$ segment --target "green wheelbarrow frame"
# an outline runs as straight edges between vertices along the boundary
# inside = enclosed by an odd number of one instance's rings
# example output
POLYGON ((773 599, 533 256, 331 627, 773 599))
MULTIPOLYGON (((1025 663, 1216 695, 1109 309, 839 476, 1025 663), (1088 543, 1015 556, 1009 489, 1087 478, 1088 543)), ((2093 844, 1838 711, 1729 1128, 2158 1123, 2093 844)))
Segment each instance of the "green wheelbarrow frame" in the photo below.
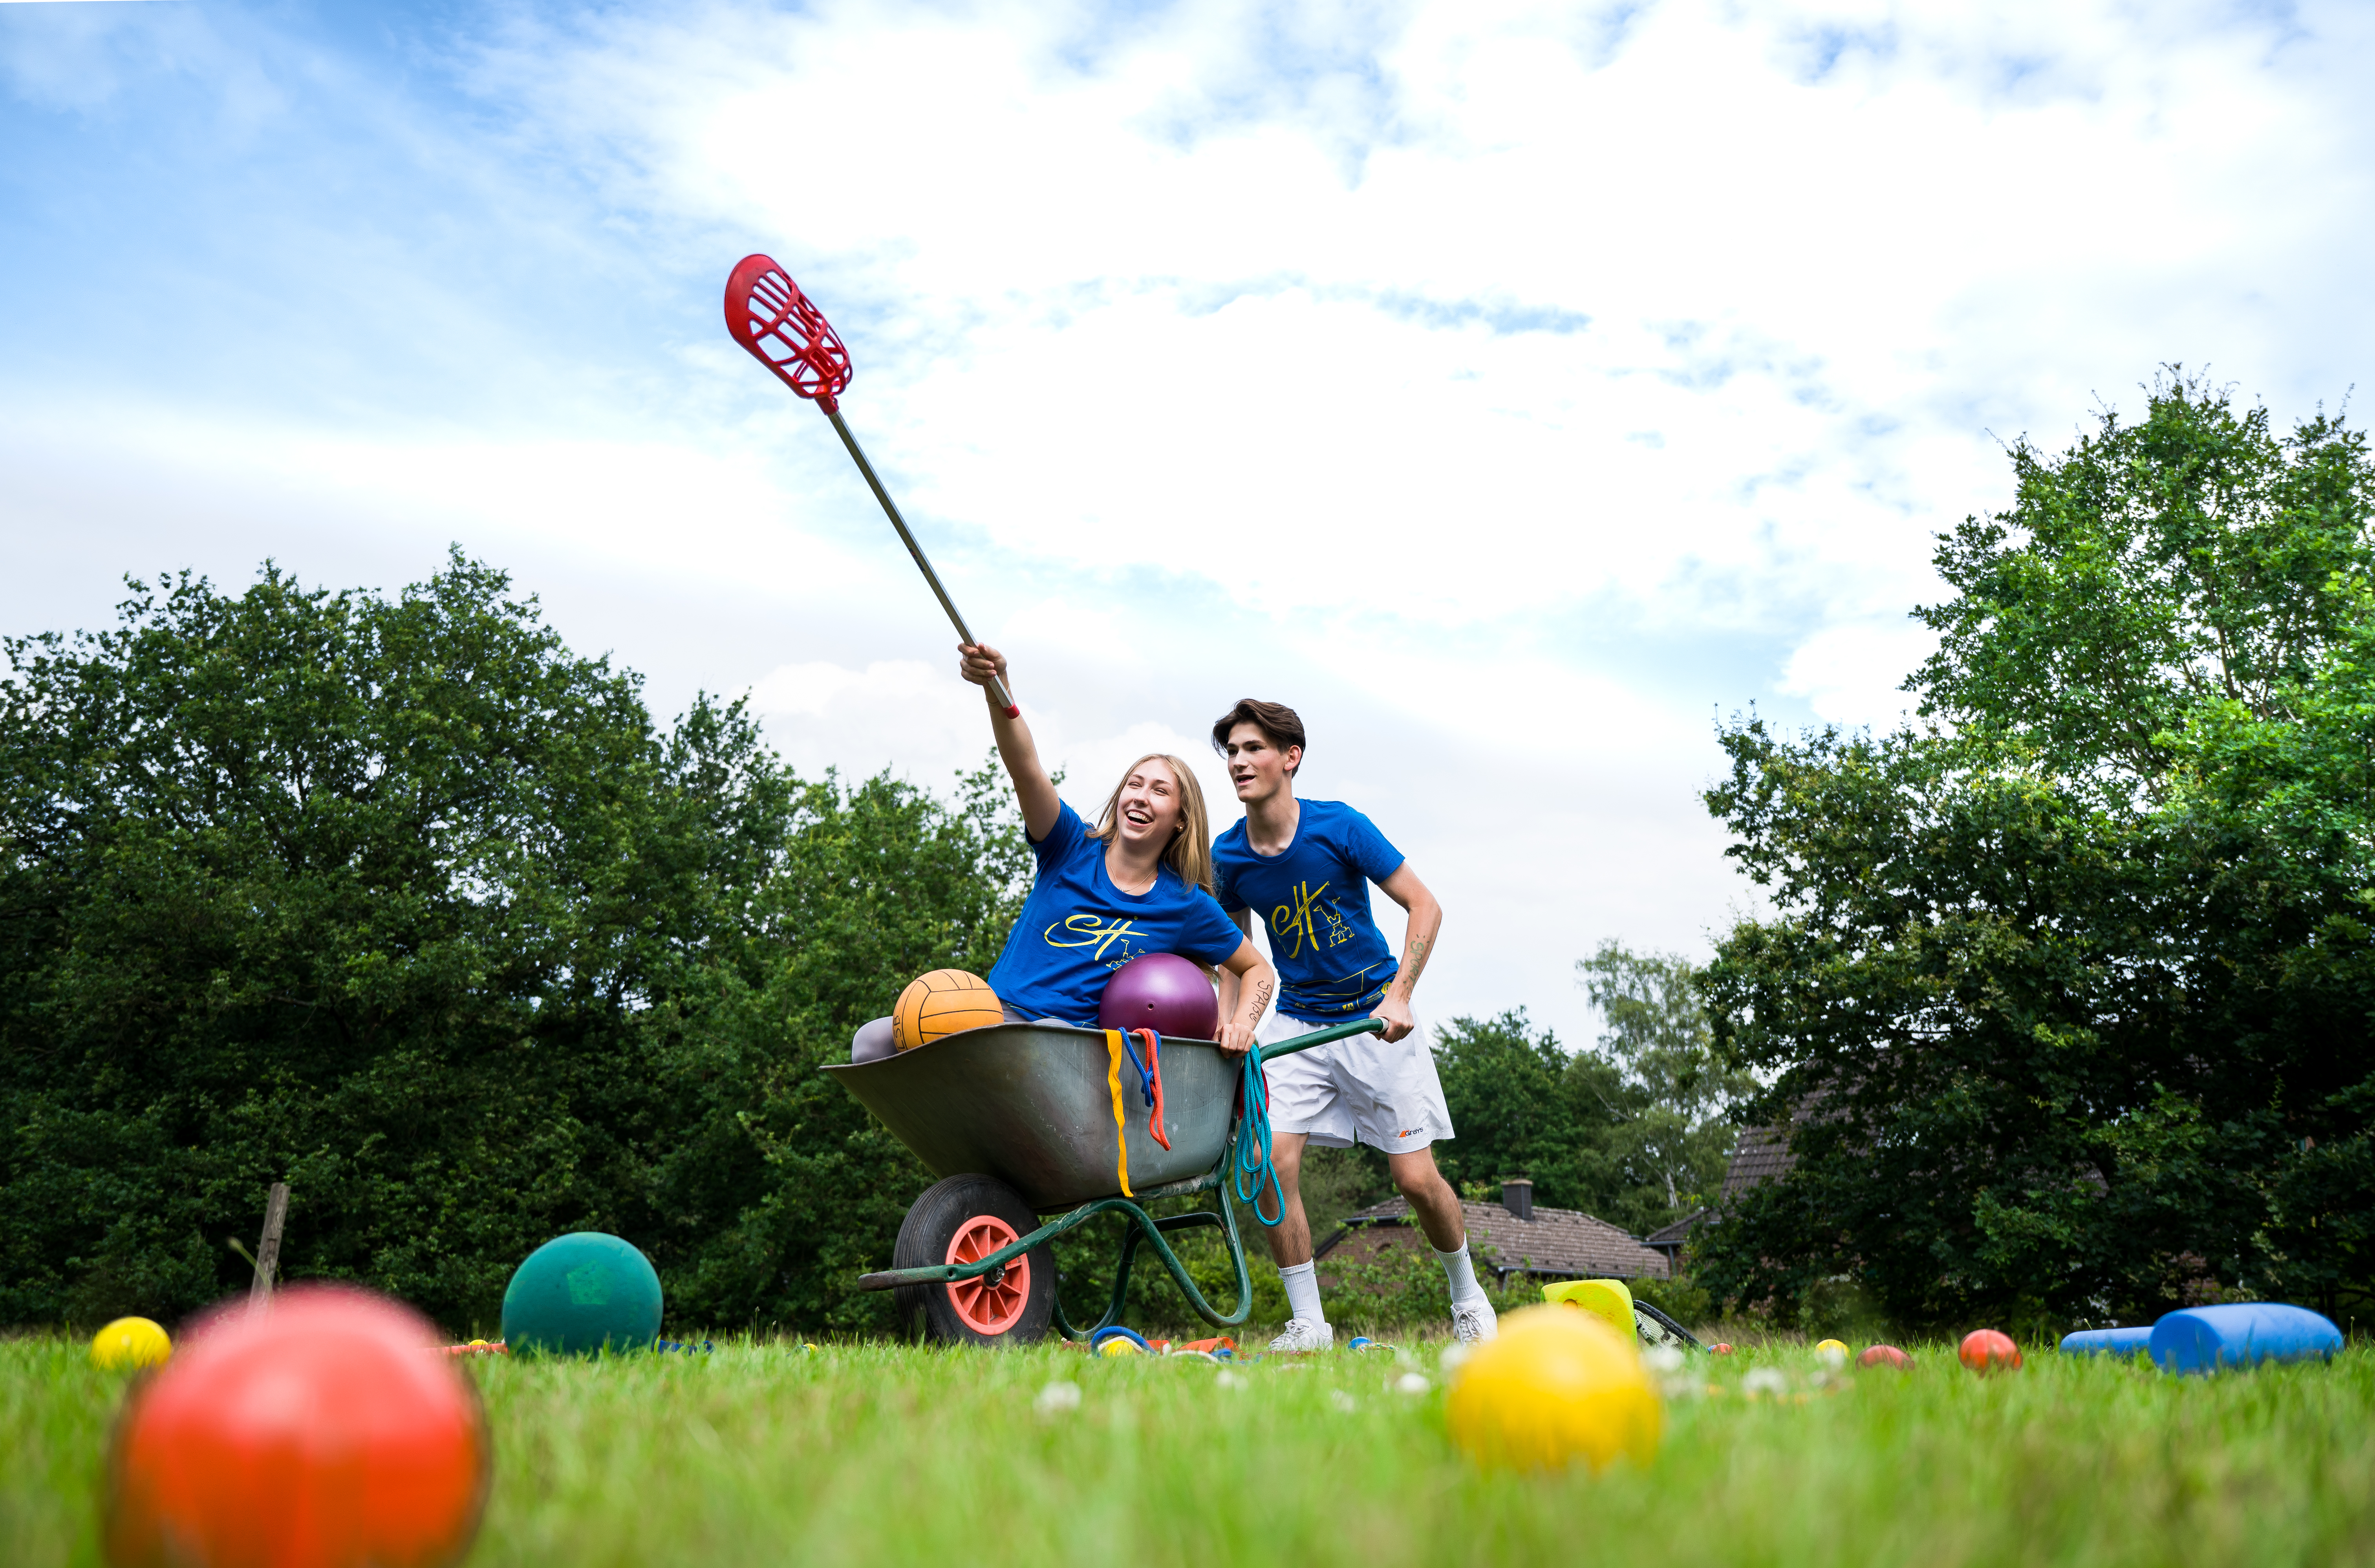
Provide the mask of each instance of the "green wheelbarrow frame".
MULTIPOLYGON (((1154 1143, 1141 1125, 1119 1129, 1129 1167, 1155 1179, 1126 1197, 1116 1191, 1117 1151, 1103 1032, 1054 1025, 1008 1024, 961 1032, 884 1061, 825 1067, 939 1176, 980 1173, 1012 1186, 1035 1211, 1067 1210, 1018 1240, 972 1263, 931 1265, 866 1273, 857 1282, 864 1291, 947 1284, 1002 1273, 1013 1259, 1108 1212, 1127 1218, 1111 1300, 1100 1321, 1082 1329, 1070 1324, 1057 1295, 1053 1325, 1066 1339, 1085 1340, 1122 1317, 1136 1254, 1148 1245, 1196 1315, 1214 1327, 1235 1327, 1250 1315, 1251 1280, 1233 1201, 1231 1163, 1243 1117, 1235 1104, 1239 1071, 1211 1042, 1162 1039, 1168 1150, 1154 1143), (1235 1277, 1235 1307, 1224 1314, 1210 1302, 1189 1276, 1165 1236, 1208 1227, 1222 1231, 1235 1277), (1144 1205, 1213 1191, 1220 1193, 1216 1207, 1157 1218, 1144 1205)), ((1377 1018, 1362 1018, 1257 1049, 1262 1062, 1385 1028, 1377 1018)), ((1137 1084, 1126 1080, 1127 1104, 1137 1107, 1137 1084)))

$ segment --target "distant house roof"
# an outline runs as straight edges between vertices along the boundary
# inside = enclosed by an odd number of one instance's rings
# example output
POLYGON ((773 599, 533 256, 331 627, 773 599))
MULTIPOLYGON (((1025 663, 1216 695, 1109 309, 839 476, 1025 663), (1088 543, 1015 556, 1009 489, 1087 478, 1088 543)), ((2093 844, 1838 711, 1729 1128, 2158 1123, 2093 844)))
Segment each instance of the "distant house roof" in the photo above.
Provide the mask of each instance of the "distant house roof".
MULTIPOLYGON (((1671 1270, 1667 1256, 1647 1246, 1624 1230, 1583 1212, 1529 1205, 1531 1218, 1521 1219, 1504 1205, 1471 1201, 1461 1204, 1472 1256, 1495 1272, 1586 1278, 1669 1278, 1671 1270)), ((1410 1207, 1399 1197, 1348 1215, 1344 1229, 1319 1250, 1323 1256, 1359 1230, 1371 1227, 1410 1225, 1410 1207)))
POLYGON ((1702 1208, 1644 1237, 1641 1244, 1660 1251, 1667 1259, 1671 1269, 1679 1267, 1681 1251, 1687 1243, 1691 1232, 1707 1217, 1709 1210, 1702 1208))
POLYGON ((1766 1181, 1780 1178, 1794 1163, 1784 1135, 1771 1126, 1743 1127, 1735 1145, 1717 1204, 1698 1210, 1642 1238, 1642 1245, 1659 1250, 1672 1266, 1679 1266, 1679 1255, 1695 1230, 1709 1220, 1725 1202, 1766 1181))
POLYGON ((1771 1126, 1743 1127, 1728 1169, 1718 1205, 1764 1182, 1782 1177, 1795 1161, 1788 1148, 1786 1131, 1771 1126))
POLYGON ((1686 1241, 1690 1233, 1708 1211, 1703 1208, 1644 1237, 1642 1244, 1653 1247, 1677 1246, 1686 1241))

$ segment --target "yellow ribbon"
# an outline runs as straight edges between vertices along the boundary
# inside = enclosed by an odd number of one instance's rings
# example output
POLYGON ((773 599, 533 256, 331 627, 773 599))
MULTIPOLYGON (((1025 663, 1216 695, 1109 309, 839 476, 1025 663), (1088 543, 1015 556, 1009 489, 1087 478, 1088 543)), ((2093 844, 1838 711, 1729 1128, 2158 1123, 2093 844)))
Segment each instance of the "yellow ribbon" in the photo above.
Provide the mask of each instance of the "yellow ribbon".
POLYGON ((1107 1030, 1105 1035, 1109 1056, 1108 1081, 1117 1136, 1117 1175, 1122 1197, 1134 1197, 1129 1186, 1127 1170, 1127 1142, 1121 1070, 1125 1049, 1120 1031, 1107 1030))

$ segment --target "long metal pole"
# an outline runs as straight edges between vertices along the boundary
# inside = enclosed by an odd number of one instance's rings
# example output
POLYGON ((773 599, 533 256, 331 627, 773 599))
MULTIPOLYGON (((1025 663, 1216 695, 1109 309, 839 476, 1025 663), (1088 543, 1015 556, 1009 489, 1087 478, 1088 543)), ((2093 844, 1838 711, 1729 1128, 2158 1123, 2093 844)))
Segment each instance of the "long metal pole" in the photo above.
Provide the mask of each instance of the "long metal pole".
MULTIPOLYGON (((949 618, 964 644, 976 644, 963 619, 874 470, 831 399, 818 400, 949 618)), ((989 679, 995 695, 1009 718, 1019 717, 1019 710, 1000 680, 994 673, 989 679)))

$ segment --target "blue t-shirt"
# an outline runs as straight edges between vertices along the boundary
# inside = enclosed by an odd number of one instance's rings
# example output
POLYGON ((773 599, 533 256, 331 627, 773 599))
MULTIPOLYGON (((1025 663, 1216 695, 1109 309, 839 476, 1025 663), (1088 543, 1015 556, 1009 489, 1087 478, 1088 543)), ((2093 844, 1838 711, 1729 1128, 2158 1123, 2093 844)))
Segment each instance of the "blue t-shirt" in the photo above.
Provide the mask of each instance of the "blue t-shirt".
POLYGON ((1278 1011, 1306 1021, 1331 1022, 1366 1014, 1377 1005, 1397 971, 1396 958, 1372 917, 1367 882, 1381 882, 1400 868, 1405 859, 1364 814, 1338 801, 1301 800, 1295 837, 1285 852, 1273 856, 1253 852, 1243 819, 1217 838, 1212 852, 1220 907, 1231 913, 1249 909, 1268 924, 1272 961, 1282 979, 1278 1011))
POLYGON ((987 983, 1004 1006, 1035 1020, 1046 1017, 1093 1028, 1111 972, 1146 953, 1172 953, 1216 966, 1234 955, 1246 938, 1208 892, 1188 885, 1169 865, 1159 866, 1155 885, 1143 895, 1130 895, 1114 885, 1105 868, 1105 843, 1090 836, 1085 821, 1067 803, 1046 837, 1033 845, 1038 867, 1031 891, 987 983))

